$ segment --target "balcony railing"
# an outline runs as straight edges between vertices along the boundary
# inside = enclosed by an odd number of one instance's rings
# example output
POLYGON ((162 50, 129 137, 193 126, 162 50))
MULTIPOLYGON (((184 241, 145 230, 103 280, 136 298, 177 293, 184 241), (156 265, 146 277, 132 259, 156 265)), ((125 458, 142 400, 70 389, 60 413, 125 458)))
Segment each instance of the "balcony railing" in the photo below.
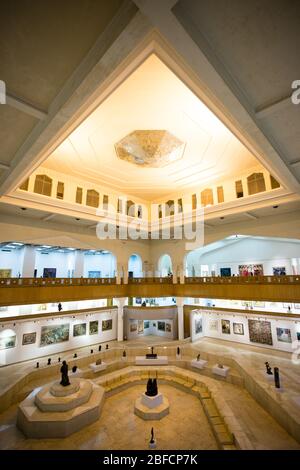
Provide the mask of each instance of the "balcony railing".
MULTIPOLYGON (((0 287, 31 287, 82 286, 90 286, 113 285, 117 283, 115 278, 0 278, 0 287)), ((231 285, 264 284, 273 284, 300 285, 300 275, 287 275, 285 276, 244 276, 222 277, 184 277, 184 284, 190 285, 191 284, 206 285, 210 284, 219 285, 231 285)), ((153 284, 173 284, 173 276, 165 277, 150 277, 128 278, 128 284, 140 284, 144 285, 153 284)), ((179 284, 179 277, 177 280, 179 284)))

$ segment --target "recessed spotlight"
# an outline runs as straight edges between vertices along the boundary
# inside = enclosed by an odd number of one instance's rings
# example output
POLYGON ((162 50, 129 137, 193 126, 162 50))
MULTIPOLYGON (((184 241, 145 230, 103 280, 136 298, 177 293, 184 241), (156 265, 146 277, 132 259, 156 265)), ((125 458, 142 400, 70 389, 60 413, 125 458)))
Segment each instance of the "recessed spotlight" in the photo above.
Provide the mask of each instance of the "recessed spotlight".
POLYGON ((272 209, 276 209, 280 206, 276 205, 272 207, 274 208, 272 209))

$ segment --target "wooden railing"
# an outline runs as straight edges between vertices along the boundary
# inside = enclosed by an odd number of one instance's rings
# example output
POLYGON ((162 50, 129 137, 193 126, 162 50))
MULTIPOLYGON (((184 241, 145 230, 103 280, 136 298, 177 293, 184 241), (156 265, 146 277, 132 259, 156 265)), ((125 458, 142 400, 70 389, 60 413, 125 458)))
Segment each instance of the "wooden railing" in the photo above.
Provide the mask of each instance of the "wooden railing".
POLYGON ((243 276, 221 277, 185 277, 185 284, 237 284, 235 285, 256 284, 300 284, 300 275, 274 276, 243 276))
POLYGON ((0 287, 40 287, 71 286, 91 286, 108 285, 112 285, 116 284, 116 277, 112 278, 0 278, 0 287))

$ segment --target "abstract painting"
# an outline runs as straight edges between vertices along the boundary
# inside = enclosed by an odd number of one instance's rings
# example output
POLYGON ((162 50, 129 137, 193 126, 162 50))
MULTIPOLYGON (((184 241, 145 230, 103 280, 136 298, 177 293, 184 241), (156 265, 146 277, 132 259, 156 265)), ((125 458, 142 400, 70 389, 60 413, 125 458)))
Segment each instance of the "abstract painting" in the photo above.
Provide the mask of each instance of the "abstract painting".
POLYGON ((45 326, 41 328, 41 335, 40 346, 45 346, 62 342, 68 341, 69 339, 69 324, 63 324, 59 325, 45 326))
POLYGON ((282 328, 276 328, 277 336, 278 341, 288 343, 292 343, 291 332, 291 330, 290 329, 282 328))
POLYGON ((98 321, 90 321, 89 324, 89 334, 91 335, 98 334, 98 321))
POLYGON ((144 321, 144 329, 148 329, 150 326, 150 322, 148 321, 144 321))
POLYGON ((159 321, 157 323, 157 329, 161 331, 165 331, 165 322, 159 321))
POLYGON ((103 320, 102 323, 102 331, 105 331, 112 330, 112 319, 108 319, 110 320, 103 320))
POLYGON ((36 341, 36 332, 32 332, 34 333, 27 333, 23 334, 22 341, 22 345, 27 345, 34 344, 36 341))
POLYGON ((249 338, 251 342, 259 343, 262 344, 273 345, 271 327, 271 323, 267 321, 252 320, 248 320, 249 332, 249 338))
POLYGON ((73 335, 74 337, 86 335, 86 323, 82 323, 80 324, 75 324, 73 327, 73 335))

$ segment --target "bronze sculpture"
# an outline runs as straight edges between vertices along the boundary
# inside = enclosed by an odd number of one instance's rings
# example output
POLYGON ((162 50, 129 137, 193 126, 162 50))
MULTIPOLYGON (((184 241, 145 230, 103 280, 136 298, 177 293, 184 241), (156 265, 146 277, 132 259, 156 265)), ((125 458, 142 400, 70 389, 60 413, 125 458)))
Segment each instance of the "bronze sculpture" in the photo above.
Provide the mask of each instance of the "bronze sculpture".
POLYGON ((61 382, 59 383, 63 386, 67 386, 71 384, 70 383, 68 375, 68 366, 66 362, 67 361, 63 361, 63 364, 60 370, 60 371, 62 375, 61 382))
POLYGON ((145 394, 148 396, 153 397, 151 396, 156 396, 158 393, 157 381, 158 380, 149 378, 147 384, 147 388, 145 394))

